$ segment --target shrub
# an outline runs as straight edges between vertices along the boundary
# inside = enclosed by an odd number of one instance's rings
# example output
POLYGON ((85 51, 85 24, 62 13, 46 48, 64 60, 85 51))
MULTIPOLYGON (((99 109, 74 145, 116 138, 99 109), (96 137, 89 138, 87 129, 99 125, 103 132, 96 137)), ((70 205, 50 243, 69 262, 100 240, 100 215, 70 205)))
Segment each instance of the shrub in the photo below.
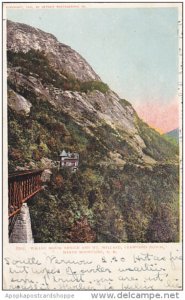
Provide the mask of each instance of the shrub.
POLYGON ((90 226, 86 217, 82 217, 82 218, 77 221, 76 221, 68 235, 69 235, 71 242, 87 242, 92 243, 96 241, 96 235, 95 233, 90 226))
POLYGON ((131 102, 129 102, 125 99, 120 99, 119 102, 123 107, 127 106, 131 106, 131 107, 133 106, 129 103, 131 102))
POLYGON ((18 149, 14 148, 12 148, 9 152, 9 159, 11 160, 18 161, 16 160, 20 161, 22 157, 22 151, 18 149))
POLYGON ((57 174, 53 180, 55 185, 56 185, 57 188, 59 188, 63 187, 64 183, 63 177, 59 174, 57 174))
POLYGON ((88 91, 92 91, 97 90, 105 94, 109 89, 108 85, 100 81, 89 81, 85 82, 82 82, 80 85, 80 91, 87 93, 88 91))
POLYGON ((147 235, 150 242, 178 242, 179 240, 178 231, 179 233, 179 221, 174 212, 174 208, 173 208, 169 205, 171 204, 161 203, 157 208, 149 225, 148 231, 147 235))

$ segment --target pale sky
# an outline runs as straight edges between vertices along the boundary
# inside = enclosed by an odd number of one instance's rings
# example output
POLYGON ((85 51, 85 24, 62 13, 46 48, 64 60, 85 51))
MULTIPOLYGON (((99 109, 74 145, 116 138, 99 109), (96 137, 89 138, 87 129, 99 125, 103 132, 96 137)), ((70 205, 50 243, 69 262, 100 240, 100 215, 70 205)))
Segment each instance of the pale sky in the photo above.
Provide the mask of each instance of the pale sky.
POLYGON ((55 35, 59 41, 70 46, 82 55, 88 62, 105 83, 121 97, 128 100, 134 107, 142 118, 147 121, 150 125, 165 132, 178 127, 177 91, 178 75, 178 12, 176 8, 95 8, 90 8, 86 9, 40 9, 34 10, 12 9, 8 9, 7 18, 13 21, 27 24, 51 33, 55 35))

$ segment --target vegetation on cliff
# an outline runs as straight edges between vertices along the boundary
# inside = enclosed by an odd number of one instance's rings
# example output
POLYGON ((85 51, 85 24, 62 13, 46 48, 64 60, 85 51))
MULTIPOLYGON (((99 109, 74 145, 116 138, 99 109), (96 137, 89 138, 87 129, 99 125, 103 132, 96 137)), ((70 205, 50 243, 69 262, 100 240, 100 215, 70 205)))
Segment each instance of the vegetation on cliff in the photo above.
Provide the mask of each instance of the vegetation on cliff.
MULTIPOLYGON (((7 88, 23 96, 32 104, 29 115, 20 114, 9 108, 8 113, 8 134, 9 172, 14 171, 18 167, 28 168, 37 167, 42 167, 41 158, 47 158, 57 162, 59 153, 63 149, 73 152, 78 152, 80 156, 80 167, 76 173, 72 173, 67 169, 53 169, 51 180, 42 192, 29 202, 34 238, 35 242, 174 242, 179 240, 179 210, 178 195, 179 191, 178 172, 178 147, 170 142, 138 118, 135 112, 135 125, 146 146, 143 150, 144 154, 152 158, 156 162, 150 165, 140 159, 136 150, 129 141, 133 136, 121 130, 117 130, 104 121, 97 123, 94 115, 84 115, 84 120, 89 117, 93 123, 89 128, 79 125, 77 121, 61 109, 57 109, 45 99, 43 94, 39 96, 25 86, 21 86, 9 77, 7 88), (120 164, 111 159, 111 153, 119 154, 124 163, 120 164)), ((45 87, 51 84, 62 90, 69 90, 88 93, 97 90, 105 94, 108 90, 108 86, 100 81, 81 82, 65 72, 57 72, 49 63, 45 54, 31 49, 28 53, 18 52, 8 52, 8 68, 18 68, 19 73, 27 76, 39 77, 45 87)), ((124 107, 131 105, 125 100, 119 100, 124 107)))

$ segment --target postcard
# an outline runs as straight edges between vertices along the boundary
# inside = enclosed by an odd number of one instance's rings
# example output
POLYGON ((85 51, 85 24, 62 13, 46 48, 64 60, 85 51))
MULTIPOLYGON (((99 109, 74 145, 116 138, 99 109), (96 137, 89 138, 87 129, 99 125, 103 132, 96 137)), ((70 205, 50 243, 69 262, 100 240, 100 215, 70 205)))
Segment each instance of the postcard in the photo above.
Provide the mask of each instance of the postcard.
POLYGON ((173 298, 178 297, 175 292, 182 291, 182 23, 182 3, 160 3, 156 2, 136 3, 34 2, 12 2, 3 2, 3 179, 3 231, 3 291, 91 291, 91 298, 112 297, 100 295, 100 291, 120 291, 116 298, 123 298, 124 292, 148 291, 154 294, 158 291, 174 291, 173 298))

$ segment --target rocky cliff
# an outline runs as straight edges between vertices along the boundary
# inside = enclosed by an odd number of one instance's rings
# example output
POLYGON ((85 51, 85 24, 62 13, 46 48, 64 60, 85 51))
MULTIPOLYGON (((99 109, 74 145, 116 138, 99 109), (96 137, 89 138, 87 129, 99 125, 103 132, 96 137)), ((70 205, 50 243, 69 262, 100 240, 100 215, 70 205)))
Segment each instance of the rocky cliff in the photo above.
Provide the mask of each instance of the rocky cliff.
POLYGON ((43 197, 48 199, 49 211, 53 217, 50 225, 45 224, 44 231, 38 232, 39 212, 44 206, 43 202, 35 202, 31 209, 36 241, 74 241, 76 234, 77 227, 83 228, 81 235, 75 241, 149 241, 173 241, 178 239, 178 173, 178 148, 142 121, 128 101, 122 99, 105 84, 82 57, 68 46, 61 43, 52 35, 26 25, 7 21, 7 50, 9 125, 9 166, 10 170, 22 168, 47 167, 44 162, 51 161, 54 167, 61 149, 78 152, 80 156, 80 167, 77 174, 71 174, 66 170, 53 170, 53 178, 43 197), (166 218, 170 217, 169 225, 165 230, 166 234, 160 235, 159 228, 166 224, 166 218), (56 236, 49 236, 54 225, 57 230, 56 236), (159 226, 155 229, 154 223, 160 222, 159 226), (170 206, 163 212, 164 205, 170 206), (140 224, 139 229, 136 224, 139 220, 140 224), (56 217, 58 221, 55 225, 56 217), (159 195, 161 199, 159 204, 159 195))
POLYGON ((68 46, 58 42, 56 38, 51 34, 46 33, 42 31, 24 24, 15 23, 8 20, 7 25, 7 45, 8 49, 17 52, 21 51, 25 53, 32 49, 45 52, 49 60, 52 67, 59 71, 65 70, 78 79, 83 81, 90 80, 99 80, 99 78, 90 66, 78 53, 73 50, 68 46))

